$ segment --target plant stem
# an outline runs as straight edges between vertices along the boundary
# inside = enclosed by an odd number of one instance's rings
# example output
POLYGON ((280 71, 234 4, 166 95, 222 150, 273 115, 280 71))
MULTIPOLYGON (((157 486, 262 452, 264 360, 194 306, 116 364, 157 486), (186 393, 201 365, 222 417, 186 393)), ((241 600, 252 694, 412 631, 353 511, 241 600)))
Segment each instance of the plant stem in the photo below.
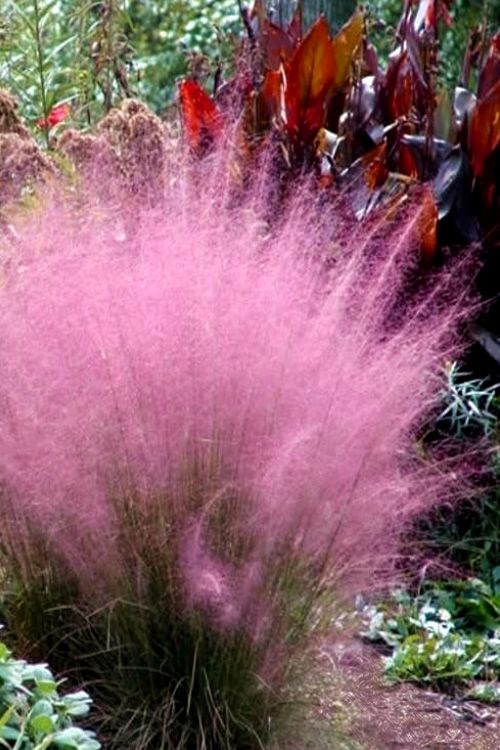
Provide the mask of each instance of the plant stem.
POLYGON ((35 37, 36 47, 37 66, 39 76, 41 100, 43 113, 44 125, 43 130, 47 148, 50 148, 49 133, 49 129, 47 121, 48 115, 48 111, 45 80, 43 61, 43 49, 41 36, 39 7, 38 0, 33 0, 35 37))

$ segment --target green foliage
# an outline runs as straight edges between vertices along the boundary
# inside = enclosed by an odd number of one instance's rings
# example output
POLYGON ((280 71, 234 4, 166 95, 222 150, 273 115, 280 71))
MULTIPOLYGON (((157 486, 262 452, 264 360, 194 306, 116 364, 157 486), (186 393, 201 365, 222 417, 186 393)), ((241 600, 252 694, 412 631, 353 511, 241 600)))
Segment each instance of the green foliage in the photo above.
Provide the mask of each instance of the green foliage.
POLYGON ((189 60, 209 73, 232 53, 232 35, 240 30, 240 20, 237 0, 173 0, 167 4, 160 2, 145 3, 123 0, 5 0, 0 27, 0 73, 3 85, 20 98, 22 111, 33 126, 37 119, 46 117, 54 105, 67 101, 71 103, 73 121, 81 126, 90 125, 123 96, 139 95, 160 111, 173 96, 176 79, 188 71, 189 60))
POLYGON ((463 441, 480 440, 485 464, 477 487, 471 490, 468 496, 451 505, 445 502, 417 520, 414 530, 414 539, 434 558, 439 558, 453 568, 478 577, 494 589, 498 584, 500 553, 500 460, 498 448, 499 424, 499 408, 498 385, 489 385, 486 380, 474 378, 455 362, 447 364, 444 370, 445 386, 442 391, 442 408, 434 424, 441 436, 443 432, 463 441))
POLYGON ((241 25, 237 0, 175 0, 168 3, 155 0, 146 4, 135 0, 130 1, 129 12, 133 30, 131 36, 136 55, 135 64, 139 74, 138 93, 159 111, 163 109, 173 94, 176 80, 187 73, 190 62, 198 71, 211 72, 220 65, 229 64, 228 60, 233 47, 232 36, 240 31, 241 25))
POLYGON ((413 598, 404 592, 395 593, 392 601, 384 606, 365 608, 363 615, 367 626, 363 634, 369 640, 383 643, 391 648, 392 654, 385 658, 385 675, 392 681, 411 681, 444 689, 460 686, 477 679, 488 681, 487 686, 477 686, 475 694, 478 700, 482 695, 491 702, 498 696, 500 671, 500 571, 499 567, 496 587, 492 588, 478 579, 431 585, 421 594, 413 598))
POLYGON ((91 124, 114 104, 117 96, 131 93, 128 83, 126 67, 130 61, 130 48, 126 34, 129 27, 128 18, 119 0, 6 0, 4 21, 0 29, 0 73, 3 85, 19 98, 23 115, 33 127, 37 120, 46 120, 53 106, 65 102, 71 103, 72 121, 82 126, 91 124))
POLYGON ((95 738, 93 733, 73 726, 73 718, 79 719, 87 715, 91 701, 87 693, 83 691, 68 693, 61 695, 58 690, 59 684, 45 664, 29 664, 24 661, 14 659, 4 643, 0 643, 0 747, 18 750, 97 750, 102 746, 95 738))
POLYGON ((53 105, 71 96, 71 74, 67 67, 67 56, 64 49, 74 41, 73 35, 64 33, 59 4, 49 0, 6 0, 3 32, 1 37, 0 56, 0 72, 3 84, 7 87, 19 98, 24 116, 33 124, 37 118, 46 118, 53 105))

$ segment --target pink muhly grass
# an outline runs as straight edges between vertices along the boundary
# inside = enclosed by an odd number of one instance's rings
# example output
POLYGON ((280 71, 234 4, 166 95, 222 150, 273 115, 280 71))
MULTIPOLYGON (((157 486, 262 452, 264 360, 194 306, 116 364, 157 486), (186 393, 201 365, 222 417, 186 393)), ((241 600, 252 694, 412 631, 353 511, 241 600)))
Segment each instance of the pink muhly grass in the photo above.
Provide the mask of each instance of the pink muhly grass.
MULTIPOLYGON (((151 569, 169 594, 162 602, 182 617, 197 611, 218 630, 247 632, 255 643, 270 644, 259 668, 274 670, 269 654, 279 655, 288 626, 286 589, 295 574, 302 580, 301 598, 324 592, 324 582, 349 590, 372 584, 374 572, 392 570, 400 528, 411 515, 434 504, 450 486, 447 474, 423 470, 413 448, 415 432, 433 404, 439 384, 434 371, 452 351, 460 301, 442 306, 447 278, 410 295, 418 207, 411 207, 395 231, 364 235, 360 230, 334 247, 336 219, 322 217, 305 187, 273 228, 260 217, 261 201, 244 198, 232 209, 220 193, 219 175, 196 184, 182 171, 172 182, 160 210, 139 215, 134 236, 125 237, 115 216, 84 223, 57 204, 20 229, 21 243, 0 296, 0 462, 3 514, 26 535, 40 529, 48 547, 76 577, 82 599, 97 607, 122 596, 148 602, 151 569)), ((29 544, 9 546, 22 571, 31 552, 29 544)))
MULTIPOLYGON (((192 518, 181 483, 186 460, 220 454, 233 493, 246 495, 245 529, 258 537, 259 556, 286 538, 314 557, 327 553, 337 574, 361 567, 366 574, 375 559, 387 558, 394 548, 395 532, 404 517, 436 500, 435 476, 424 486, 408 461, 414 430, 430 408, 437 384, 432 373, 448 354, 457 304, 440 309, 434 290, 419 297, 409 309, 399 298, 415 258, 411 235, 418 218, 417 208, 383 244, 359 238, 339 250, 329 273, 320 264, 325 251, 324 234, 296 208, 269 238, 249 206, 233 212, 220 206, 209 191, 192 193, 183 183, 168 196, 163 216, 142 216, 139 235, 130 241, 117 236, 112 220, 90 246, 88 230, 78 231, 60 208, 49 212, 36 222, 36 236, 23 235, 26 252, 18 258, 0 298, 0 394, 4 416, 0 429, 0 459, 3 481, 18 512, 42 523, 74 568, 101 565, 115 554, 114 510, 109 501, 109 486, 118 476, 131 478, 143 496, 165 490, 188 528, 192 518)), ((217 505, 218 486, 192 514, 202 524, 204 508, 217 505)))

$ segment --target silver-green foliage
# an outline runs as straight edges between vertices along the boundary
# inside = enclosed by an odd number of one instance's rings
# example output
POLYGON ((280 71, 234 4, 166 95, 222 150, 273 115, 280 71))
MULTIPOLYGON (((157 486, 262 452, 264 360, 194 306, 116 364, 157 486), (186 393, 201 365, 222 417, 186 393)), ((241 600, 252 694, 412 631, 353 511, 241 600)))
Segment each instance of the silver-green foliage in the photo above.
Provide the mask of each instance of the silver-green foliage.
POLYGON ((0 643, 0 747, 16 750, 99 750, 101 746, 92 732, 73 726, 73 719, 78 719, 87 715, 91 701, 87 693, 82 691, 60 694, 59 690, 60 682, 56 681, 52 673, 45 664, 30 664, 25 661, 14 659, 10 651, 4 643, 0 643))
POLYGON ((455 435, 460 438, 466 436, 470 429, 475 429, 489 437, 495 432, 498 416, 498 385, 488 385, 485 380, 474 378, 468 373, 463 371, 455 361, 446 366, 444 372, 446 380, 446 385, 442 392, 443 408, 438 418, 438 422, 447 423, 455 435))
POLYGON ((410 681, 442 688, 469 683, 472 679, 485 681, 474 686, 476 698, 493 702, 496 696, 500 697, 500 566, 496 571, 497 586, 491 587, 479 579, 451 582, 430 587, 421 595, 413 597, 405 592, 395 592, 391 601, 384 605, 364 607, 362 614, 365 625, 363 636, 369 640, 386 644, 392 651, 385 659, 385 673, 390 682, 410 681))

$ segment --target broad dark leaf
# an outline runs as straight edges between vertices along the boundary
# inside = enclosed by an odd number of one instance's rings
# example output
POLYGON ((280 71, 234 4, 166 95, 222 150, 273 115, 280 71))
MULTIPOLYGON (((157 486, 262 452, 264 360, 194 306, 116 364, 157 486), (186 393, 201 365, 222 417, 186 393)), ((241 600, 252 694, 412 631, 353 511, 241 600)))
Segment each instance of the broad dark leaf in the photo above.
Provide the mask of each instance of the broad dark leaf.
POLYGON ((366 41, 364 44, 363 54, 364 70, 365 75, 369 75, 377 77, 380 75, 380 71, 377 53, 373 45, 366 41))
POLYGON ((407 24, 406 41, 409 59, 416 77, 423 88, 428 88, 424 78, 423 62, 422 57, 421 40, 417 34, 412 24, 407 24))
POLYGON ((404 134, 402 137, 402 142, 411 148, 416 156, 421 160, 425 159, 429 155, 433 164, 438 165, 449 155, 453 147, 449 141, 438 138, 433 138, 429 141, 427 137, 423 135, 404 134))
POLYGON ((304 25, 303 18, 303 4, 302 0, 299 1, 287 29, 288 34, 295 44, 302 38, 304 25))
POLYGON ((433 192, 430 186, 426 185, 422 189, 420 214, 419 219, 419 238, 422 257, 426 264, 431 264, 434 258, 437 248, 437 231, 438 211, 433 192))
POLYGON ((476 176, 480 177, 484 175, 487 159, 500 144, 500 78, 493 86, 485 97, 478 101, 471 117, 469 132, 469 149, 472 168, 476 176))
POLYGON ((433 184, 438 211, 438 218, 441 223, 445 220, 451 221, 448 227, 458 232, 463 242, 469 243, 476 242, 479 238, 477 223, 474 217, 470 195, 471 187, 471 177, 467 157, 460 145, 456 145, 443 160, 433 184))
POLYGON ((260 44, 264 54, 266 67, 271 70, 277 70, 283 61, 289 60, 293 55, 295 47, 294 41, 290 35, 282 28, 266 19, 262 23, 260 35, 260 44))
POLYGON ((456 201, 457 193, 463 180, 465 155, 459 145, 456 145, 443 160, 438 173, 434 181, 434 190, 439 211, 438 218, 441 220, 447 216, 452 210, 456 201))
POLYGON ((388 116, 391 121, 408 116, 412 107, 414 98, 414 83, 413 68, 408 57, 407 52, 400 51, 398 55, 391 58, 388 65, 384 83, 384 89, 386 104, 388 111, 388 116))
POLYGON ((500 30, 492 37, 487 57, 480 74, 478 86, 478 98, 481 99, 485 97, 500 80, 500 30))
POLYGON ((390 174, 386 164, 387 156, 387 143, 383 142, 374 149, 367 153, 362 158, 365 169, 365 181, 367 186, 370 190, 374 190, 384 184, 390 174))
POLYGON ((320 17, 307 34, 297 48, 289 64, 285 69, 285 91, 284 96, 285 104, 286 124, 289 134, 300 142, 311 142, 324 123, 326 100, 335 82, 335 55, 330 36, 328 24, 324 18, 320 17))
POLYGON ((266 74, 262 85, 256 99, 257 121, 257 126, 259 130, 263 127, 269 124, 271 120, 279 114, 281 102, 281 91, 282 75, 280 71, 269 70, 266 74))

